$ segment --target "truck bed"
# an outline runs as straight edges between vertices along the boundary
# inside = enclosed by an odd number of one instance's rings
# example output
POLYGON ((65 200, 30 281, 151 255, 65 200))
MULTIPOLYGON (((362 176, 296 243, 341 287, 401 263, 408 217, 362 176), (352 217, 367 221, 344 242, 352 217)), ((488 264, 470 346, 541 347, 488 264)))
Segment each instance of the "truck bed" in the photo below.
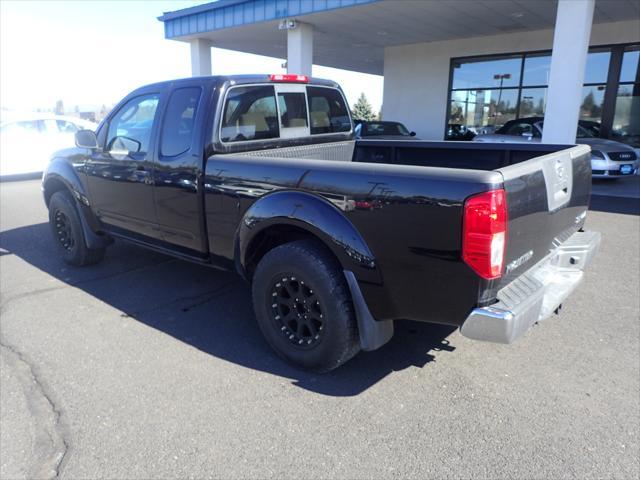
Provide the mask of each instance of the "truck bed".
MULTIPOLYGON (((366 140, 289 147, 233 154, 215 155, 207 159, 205 209, 212 222, 217 219, 218 229, 209 232, 210 249, 233 259, 237 223, 257 200, 276 191, 303 191, 323 198, 343 213, 364 239, 373 254, 377 268, 373 271, 363 268, 354 272, 374 317, 380 320, 403 318, 448 323, 455 319, 463 320, 472 308, 495 301, 498 290, 521 274, 521 269, 515 267, 498 280, 485 280, 477 276, 461 259, 462 208, 467 197, 496 188, 505 188, 507 195, 509 227, 505 266, 526 258, 524 270, 546 256, 561 239, 581 228, 590 192, 589 148, 582 146, 487 144, 450 142, 366 140), (552 204, 547 186, 555 185, 556 164, 561 164, 571 179, 572 188, 557 205, 552 204), (227 228, 220 224, 220 215, 230 215, 227 228)), ((293 204, 289 216, 297 215, 293 204)), ((349 239, 332 239, 344 243, 349 239)))
POLYGON ((464 142, 445 142, 406 140, 354 140, 285 147, 251 151, 227 155, 248 157, 306 159, 397 165, 428 166, 434 167, 479 170, 494 170, 526 161, 536 157, 568 148, 570 146, 537 144, 491 144, 464 142))

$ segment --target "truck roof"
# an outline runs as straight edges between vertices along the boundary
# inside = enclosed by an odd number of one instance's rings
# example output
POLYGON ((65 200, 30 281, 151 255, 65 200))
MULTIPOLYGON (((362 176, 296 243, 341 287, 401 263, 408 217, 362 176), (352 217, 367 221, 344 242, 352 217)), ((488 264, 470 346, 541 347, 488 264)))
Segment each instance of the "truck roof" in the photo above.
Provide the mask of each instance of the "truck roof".
POLYGON ((192 77, 163 81, 139 87, 135 92, 139 90, 145 90, 154 87, 159 88, 163 88, 168 86, 177 87, 184 83, 193 85, 193 80, 198 80, 205 84, 213 83, 220 86, 226 83, 231 83, 235 85, 242 84, 269 83, 303 83, 307 85, 315 85, 336 88, 340 88, 336 82, 330 80, 313 77, 307 77, 308 82, 303 82, 271 81, 271 74, 245 74, 243 75, 224 75, 212 76, 192 77))

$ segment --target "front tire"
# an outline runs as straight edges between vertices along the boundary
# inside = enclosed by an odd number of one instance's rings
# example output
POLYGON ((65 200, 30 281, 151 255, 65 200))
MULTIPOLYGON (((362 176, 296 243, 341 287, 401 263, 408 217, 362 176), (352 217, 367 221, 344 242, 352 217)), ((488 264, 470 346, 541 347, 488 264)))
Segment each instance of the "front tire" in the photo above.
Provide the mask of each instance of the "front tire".
POLYGON ((301 368, 321 373, 335 369, 357 354, 360 348, 356 319, 348 286, 340 265, 321 243, 311 240, 301 240, 279 246, 268 252, 259 263, 253 278, 252 292, 254 308, 259 327, 270 346, 285 360, 301 368))
POLYGON ((52 194, 49 204, 49 222, 51 227, 54 240, 63 259, 66 263, 75 266, 83 266, 97 263, 104 258, 105 248, 95 249, 89 249, 86 245, 85 238, 80 219, 79 214, 73 200, 68 192, 64 191, 59 191, 52 194))

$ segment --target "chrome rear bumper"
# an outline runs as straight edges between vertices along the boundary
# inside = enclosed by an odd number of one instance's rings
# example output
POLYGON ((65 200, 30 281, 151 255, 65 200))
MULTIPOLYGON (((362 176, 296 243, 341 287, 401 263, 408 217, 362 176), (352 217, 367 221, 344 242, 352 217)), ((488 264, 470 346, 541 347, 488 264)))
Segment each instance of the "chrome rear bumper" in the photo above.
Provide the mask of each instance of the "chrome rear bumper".
POLYGON ((550 316, 581 282, 584 275, 583 271, 597 252, 601 239, 600 232, 576 232, 546 258, 498 292, 497 296, 498 302, 490 306, 474 309, 462 325, 461 332, 464 336, 474 339, 509 344, 526 332, 533 324, 550 316))

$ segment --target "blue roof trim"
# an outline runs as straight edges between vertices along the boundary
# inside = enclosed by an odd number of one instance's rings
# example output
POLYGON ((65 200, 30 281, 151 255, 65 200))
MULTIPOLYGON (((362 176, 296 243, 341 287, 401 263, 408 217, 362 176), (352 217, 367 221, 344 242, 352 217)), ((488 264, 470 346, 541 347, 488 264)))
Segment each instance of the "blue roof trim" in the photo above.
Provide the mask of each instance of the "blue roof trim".
POLYGON ((157 19, 164 22, 165 38, 168 39, 262 22, 350 7, 377 2, 381 0, 219 0, 214 2, 173 12, 166 13, 157 19))

